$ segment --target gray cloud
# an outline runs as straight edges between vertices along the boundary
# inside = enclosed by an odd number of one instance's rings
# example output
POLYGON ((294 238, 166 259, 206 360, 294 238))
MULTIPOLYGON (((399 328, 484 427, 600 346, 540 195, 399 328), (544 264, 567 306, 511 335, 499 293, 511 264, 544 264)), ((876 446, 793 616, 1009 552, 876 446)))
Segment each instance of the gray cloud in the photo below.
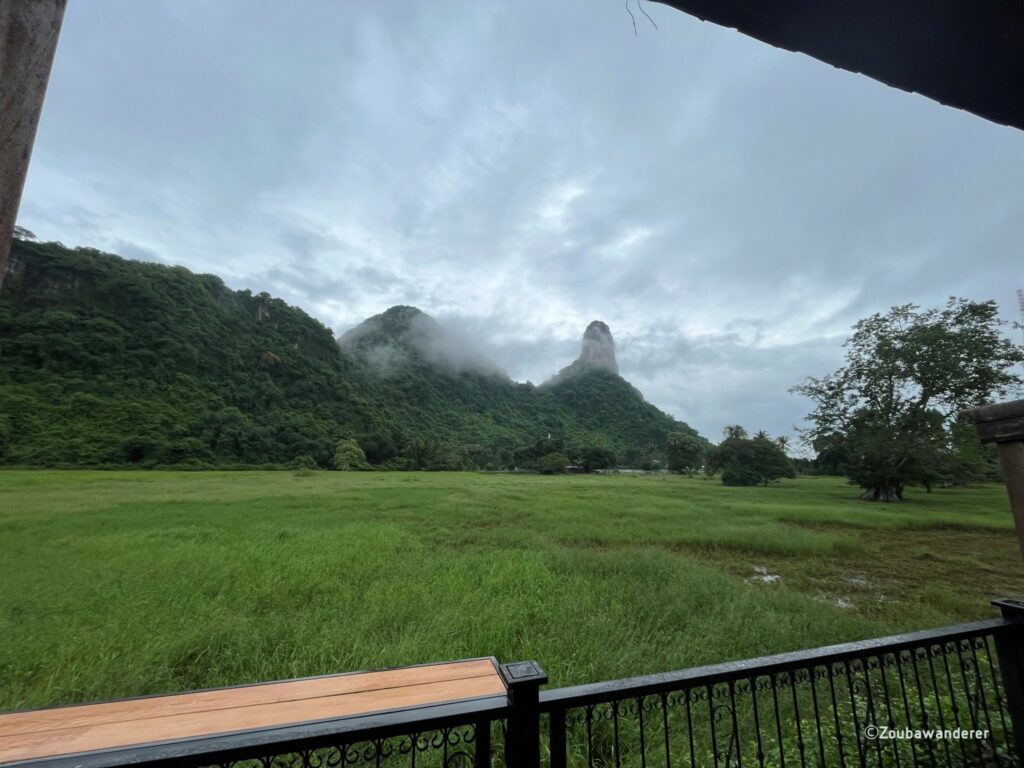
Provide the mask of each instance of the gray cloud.
POLYGON ((823 373, 839 363, 843 335, 857 318, 897 303, 939 304, 950 294, 998 300, 1010 318, 1022 273, 1024 134, 743 37, 660 6, 648 6, 660 29, 642 28, 637 38, 620 2, 526 2, 256 3, 234 0, 111 0, 70 4, 19 222, 40 236, 219 273, 233 287, 272 291, 342 332, 392 304, 414 304, 468 335, 516 379, 542 381, 574 358, 586 323, 603 318, 616 336, 622 373, 657 404, 714 437, 730 421, 783 433, 799 422, 807 406, 785 390, 805 375, 823 373))

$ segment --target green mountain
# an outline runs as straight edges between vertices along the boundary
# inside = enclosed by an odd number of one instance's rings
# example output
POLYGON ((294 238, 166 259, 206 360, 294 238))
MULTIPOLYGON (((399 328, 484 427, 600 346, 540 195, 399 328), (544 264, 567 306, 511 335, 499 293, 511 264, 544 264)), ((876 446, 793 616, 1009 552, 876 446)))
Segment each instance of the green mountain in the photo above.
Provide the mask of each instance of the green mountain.
POLYGON ((0 298, 0 464, 28 466, 135 466, 227 467, 311 464, 329 467, 338 439, 355 437, 373 464, 396 468, 457 468, 527 465, 541 452, 596 446, 607 448, 631 465, 664 445, 668 433, 694 431, 644 401, 640 393, 608 368, 606 348, 578 362, 542 387, 514 382, 486 355, 414 307, 396 307, 369 319, 336 340, 329 329, 300 310, 266 294, 230 290, 219 278, 174 267, 126 260, 93 250, 16 240, 0 298), (605 365, 589 366, 589 359, 605 359, 605 365))
POLYGON ((503 370, 467 339, 458 336, 415 307, 407 306, 395 306, 380 314, 369 318, 344 334, 339 340, 339 345, 372 372, 388 377, 410 364, 431 367, 437 371, 451 373, 469 372, 511 381, 503 370))
POLYGON ((7 464, 32 465, 280 464, 306 454, 326 463, 338 433, 359 425, 366 407, 353 386, 352 363, 339 354, 331 331, 303 312, 265 294, 231 291, 215 276, 194 274, 183 268, 130 261, 89 250, 15 241, 0 301, 0 460, 7 464))

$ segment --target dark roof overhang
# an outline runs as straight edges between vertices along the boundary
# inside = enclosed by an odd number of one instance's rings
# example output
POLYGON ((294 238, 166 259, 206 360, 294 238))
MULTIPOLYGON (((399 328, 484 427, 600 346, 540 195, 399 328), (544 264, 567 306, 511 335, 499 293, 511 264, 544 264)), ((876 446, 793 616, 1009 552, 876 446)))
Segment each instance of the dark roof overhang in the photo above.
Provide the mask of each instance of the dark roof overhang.
POLYGON ((1024 0, 655 0, 704 20, 729 27, 774 46, 804 53, 836 67, 866 75, 894 87, 919 93, 943 104, 963 109, 992 121, 1024 130, 1024 0))

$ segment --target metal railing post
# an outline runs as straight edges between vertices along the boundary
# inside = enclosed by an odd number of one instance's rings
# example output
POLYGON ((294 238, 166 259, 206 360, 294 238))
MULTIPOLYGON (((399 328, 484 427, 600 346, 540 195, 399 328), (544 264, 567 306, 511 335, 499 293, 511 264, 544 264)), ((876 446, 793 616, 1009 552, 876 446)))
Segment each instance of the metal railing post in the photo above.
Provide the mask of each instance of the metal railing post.
POLYGON ((557 709, 550 711, 549 720, 550 768, 565 768, 567 763, 566 740, 566 721, 564 709, 557 709))
POLYGON ((1020 765, 1024 765, 1024 602, 1010 599, 994 600, 992 604, 999 607, 1005 619, 1015 624, 1010 632, 996 633, 994 640, 1006 699, 1006 703, 1011 719, 1015 751, 1020 765))
POLYGON ((1024 556, 1024 399, 965 410, 959 414, 960 421, 974 425, 982 443, 997 443, 1004 480, 1006 485, 1014 518, 1019 546, 1024 556))
POLYGON ((484 720, 476 723, 474 728, 475 736, 474 768, 490 768, 491 764, 491 720, 484 720))
POLYGON ((506 757, 508 768, 540 768, 540 736, 539 687, 548 681, 547 676, 534 660, 501 665, 500 670, 508 691, 510 710, 507 720, 506 745, 506 757))

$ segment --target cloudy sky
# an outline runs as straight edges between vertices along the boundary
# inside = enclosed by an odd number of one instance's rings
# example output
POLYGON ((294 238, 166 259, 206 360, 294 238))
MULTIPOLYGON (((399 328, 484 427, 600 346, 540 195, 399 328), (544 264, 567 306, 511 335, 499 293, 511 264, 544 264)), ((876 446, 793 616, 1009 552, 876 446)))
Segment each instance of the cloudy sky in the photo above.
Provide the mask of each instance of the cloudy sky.
POLYGON ((288 0, 71 0, 21 209, 20 222, 42 238, 220 274, 230 286, 278 294, 340 332, 395 303, 411 304, 471 334, 516 379, 540 382, 575 357, 584 326, 595 317, 608 322, 617 340, 621 372, 654 403, 714 438, 732 421, 782 434, 801 422, 808 406, 786 389, 808 374, 822 375, 839 364, 846 332, 856 319, 898 303, 940 304, 949 294, 999 301, 1008 320, 1015 317, 1014 289, 1024 285, 1024 133, 1000 126, 646 2, 656 30, 631 1, 639 35, 620 0, 288 0))

